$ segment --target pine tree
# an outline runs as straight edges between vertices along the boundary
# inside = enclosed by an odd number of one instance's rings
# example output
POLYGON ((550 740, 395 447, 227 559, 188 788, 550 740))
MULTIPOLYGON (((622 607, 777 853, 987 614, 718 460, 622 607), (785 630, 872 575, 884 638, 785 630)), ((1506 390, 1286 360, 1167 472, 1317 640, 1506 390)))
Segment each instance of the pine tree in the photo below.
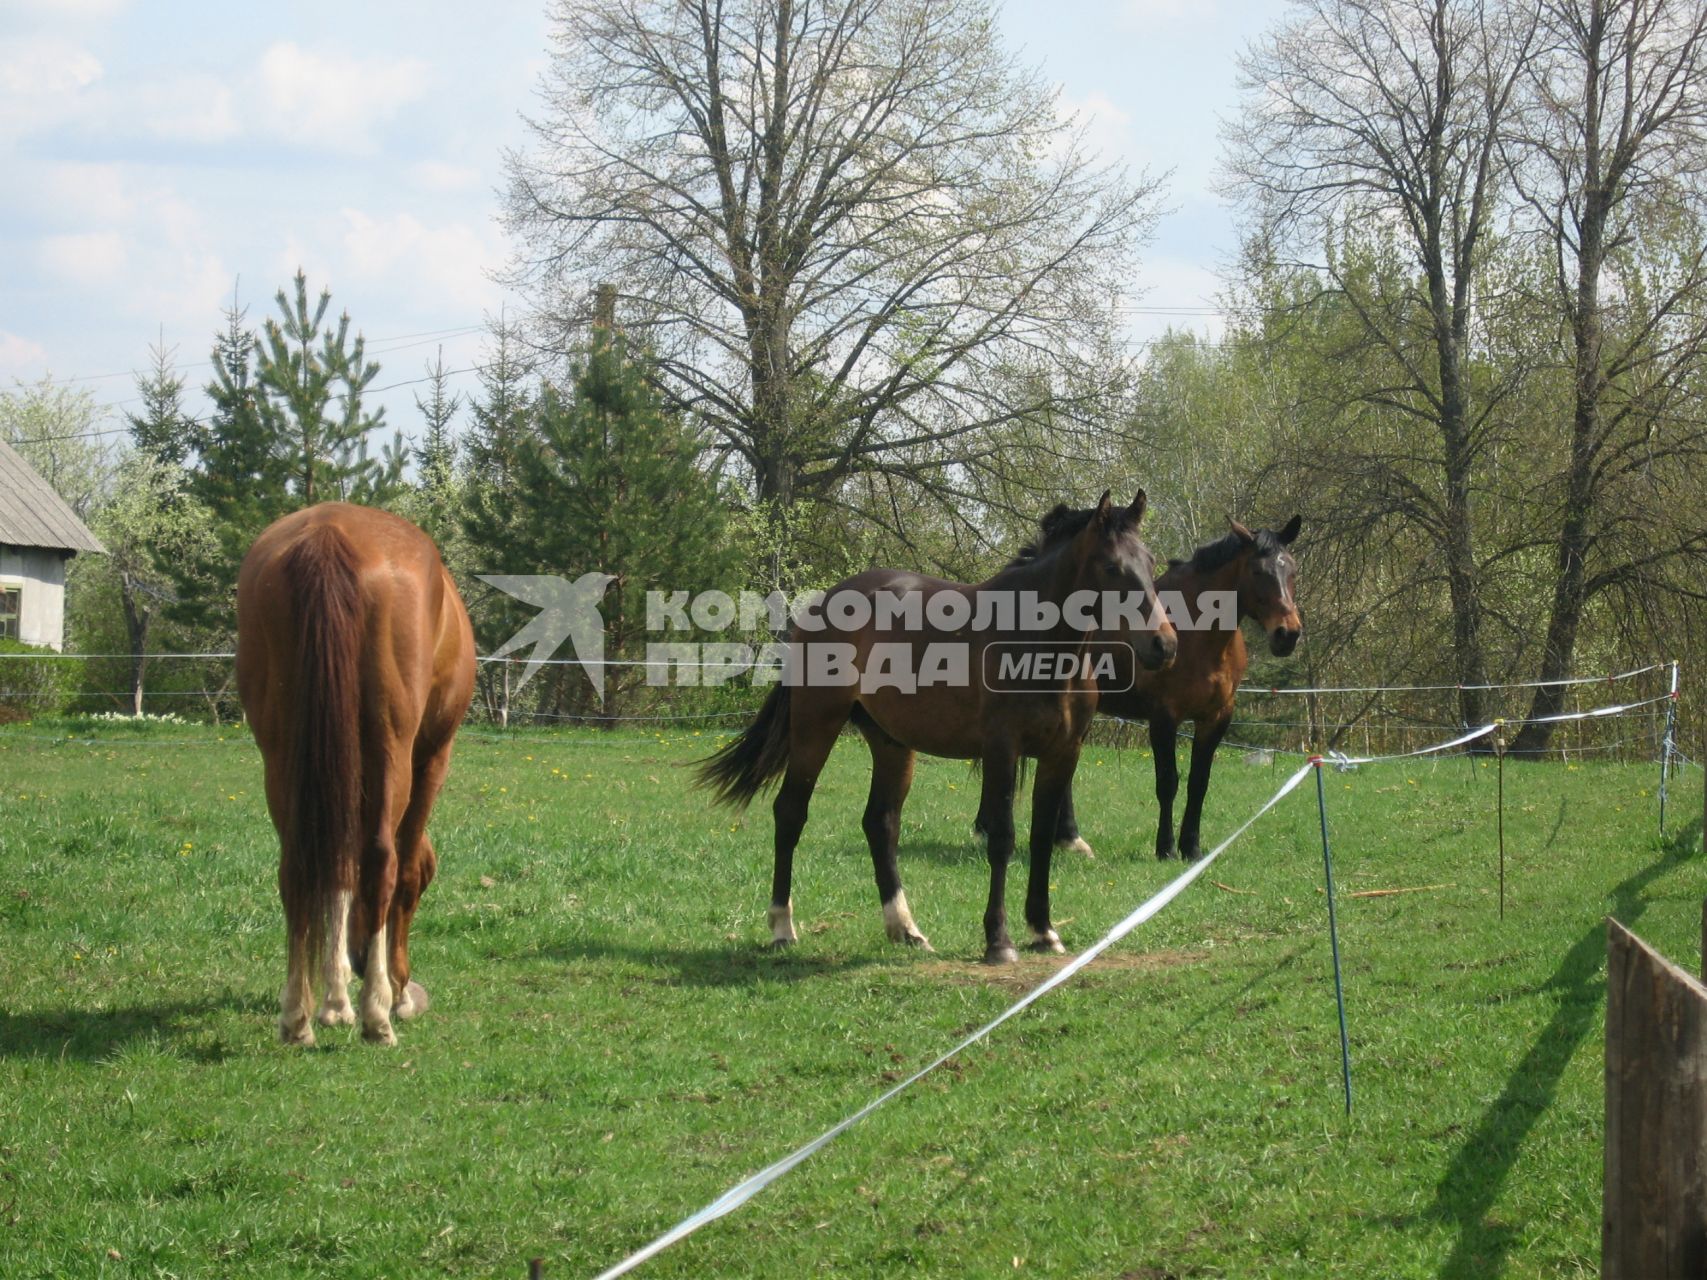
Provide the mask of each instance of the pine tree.
POLYGON ((441 546, 454 532, 459 533, 461 478, 457 464, 458 449, 453 430, 454 420, 463 403, 461 394, 450 392, 441 349, 429 371, 427 397, 415 395, 415 404, 425 420, 421 443, 414 451, 422 526, 441 546))
POLYGON ((144 406, 140 412, 126 415, 135 447, 158 463, 170 467, 184 466, 191 451, 196 424, 183 407, 184 378, 176 373, 173 364, 174 349, 167 349, 162 342, 150 346, 152 369, 146 374, 138 374, 136 385, 144 406))
POLYGON ((334 328, 324 325, 332 296, 324 289, 310 309, 305 273, 297 271, 292 298, 280 289, 275 298, 281 317, 265 321, 256 372, 260 424, 286 462, 295 505, 307 506, 326 499, 379 503, 394 494, 401 482, 405 454, 398 434, 378 459, 369 455, 367 438, 383 424, 384 410, 364 413, 361 397, 381 368, 365 358, 365 340, 358 333, 351 343, 349 314, 342 312, 334 328))

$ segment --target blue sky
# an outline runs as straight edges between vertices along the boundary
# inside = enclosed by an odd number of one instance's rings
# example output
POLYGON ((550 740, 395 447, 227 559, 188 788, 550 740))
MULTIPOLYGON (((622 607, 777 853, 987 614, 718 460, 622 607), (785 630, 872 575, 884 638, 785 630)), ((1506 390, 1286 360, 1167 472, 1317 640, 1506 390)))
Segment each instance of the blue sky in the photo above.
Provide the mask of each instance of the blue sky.
MULTIPOLYGON (((507 302, 490 275, 508 254, 496 217, 502 146, 518 144, 545 56, 547 20, 535 0, 311 2, 272 6, 177 0, 0 0, 0 322, 0 386, 49 374, 88 388, 116 413, 134 396, 132 371, 146 366, 149 346, 162 336, 191 382, 199 386, 212 336, 235 288, 256 322, 299 264, 369 338, 391 422, 414 432, 413 385, 441 344, 447 366, 462 370, 479 358, 482 318, 507 302)), ((1233 55, 1281 11, 1281 5, 1244 0, 1008 0, 1001 21, 1010 43, 1059 87, 1064 105, 1085 115, 1095 145, 1135 169, 1171 170, 1166 215, 1133 283, 1135 343, 1172 324, 1212 330, 1216 274, 1236 248, 1230 218, 1210 187, 1218 152, 1217 119, 1235 103, 1233 55)))

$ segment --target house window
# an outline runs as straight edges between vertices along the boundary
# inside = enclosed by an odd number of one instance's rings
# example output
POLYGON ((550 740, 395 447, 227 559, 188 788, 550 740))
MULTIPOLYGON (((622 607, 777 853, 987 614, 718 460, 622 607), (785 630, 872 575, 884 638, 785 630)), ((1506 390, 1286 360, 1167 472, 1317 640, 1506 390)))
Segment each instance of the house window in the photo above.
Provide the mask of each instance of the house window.
POLYGON ((0 638, 20 639, 21 586, 0 584, 0 638))

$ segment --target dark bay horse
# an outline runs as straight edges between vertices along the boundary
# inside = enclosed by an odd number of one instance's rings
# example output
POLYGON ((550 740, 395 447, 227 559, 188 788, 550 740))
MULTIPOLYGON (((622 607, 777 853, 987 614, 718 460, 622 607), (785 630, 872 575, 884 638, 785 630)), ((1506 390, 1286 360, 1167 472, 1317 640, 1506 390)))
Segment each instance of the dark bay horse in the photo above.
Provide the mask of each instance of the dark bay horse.
MULTIPOLYGON (((1249 656, 1239 622, 1251 618, 1266 632, 1271 653, 1282 657, 1293 653, 1303 630, 1294 595, 1296 562, 1289 549, 1299 533, 1302 518, 1295 515, 1280 531, 1252 531, 1234 520, 1227 536, 1199 548, 1188 561, 1174 560, 1155 585, 1165 602, 1181 597, 1195 626, 1180 621, 1177 659, 1167 670, 1138 676, 1129 689, 1103 691, 1098 711, 1126 720, 1148 720, 1159 812, 1155 850, 1158 858, 1170 858, 1176 850, 1172 817, 1179 779, 1176 755, 1178 726, 1188 720, 1194 725, 1186 804, 1179 831, 1177 851, 1189 861, 1200 855, 1200 823, 1214 755, 1231 721, 1236 693, 1248 667, 1249 656), (1232 611, 1220 611, 1214 593, 1235 601, 1232 611)), ((1090 853, 1078 831, 1069 788, 1058 811, 1057 842, 1060 847, 1090 853)), ((1061 513, 1045 526, 1042 547, 1073 537, 1089 511, 1061 513)))
POLYGON ((476 656, 468 614, 432 540, 408 521, 380 510, 329 502, 283 517, 263 531, 242 562, 238 585, 237 681, 241 699, 264 757, 267 802, 281 845, 279 885, 286 918, 288 965, 281 1001, 280 1034, 286 1043, 312 1045, 313 971, 322 968, 325 988, 317 1019, 325 1026, 354 1022, 348 991, 352 963, 364 970, 361 1015, 365 1038, 394 1044, 391 1017, 408 1018, 425 1006, 425 991, 410 981, 408 934, 417 905, 437 867, 425 823, 447 772, 454 735, 473 695, 476 656))
POLYGON ((1036 950, 1063 950, 1049 917, 1049 865, 1060 804, 1076 767, 1082 739, 1095 713, 1099 687, 1090 670, 1093 643, 1124 653, 1123 662, 1154 670, 1172 660, 1177 640, 1155 594, 1152 554, 1137 535, 1146 501, 1142 490, 1127 509, 1111 506, 1106 492, 1075 533, 981 584, 968 585, 896 570, 871 570, 840 583, 802 616, 793 633, 789 669, 746 731, 702 764, 700 779, 730 803, 745 804, 779 774, 784 778, 775 802, 775 868, 769 918, 775 946, 795 943, 791 890, 793 852, 804 828, 814 784, 842 728, 851 720, 865 738, 873 758, 872 783, 863 821, 889 938, 929 949, 911 914, 895 862, 901 811, 912 780, 916 752, 981 762, 981 819, 989 832, 990 892, 984 920, 988 964, 1018 959, 1005 922, 1005 877, 1014 842, 1013 808, 1019 760, 1037 759, 1026 914, 1036 950), (1085 592, 1138 606, 1100 629, 1060 606, 1085 592), (1025 624, 1040 600, 1061 613, 1047 630, 1025 624), (905 680, 898 669, 944 678, 905 680), (1072 661, 1043 663, 1043 655, 1064 655, 1072 661), (1005 683, 1001 671, 1023 673, 1005 683))

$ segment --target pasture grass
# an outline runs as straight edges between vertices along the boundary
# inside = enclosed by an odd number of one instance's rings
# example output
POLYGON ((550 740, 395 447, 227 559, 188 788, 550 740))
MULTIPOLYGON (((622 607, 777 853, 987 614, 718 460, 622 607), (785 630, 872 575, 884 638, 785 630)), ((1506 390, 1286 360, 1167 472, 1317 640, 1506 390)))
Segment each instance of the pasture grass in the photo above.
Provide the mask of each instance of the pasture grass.
MULTIPOLYGON (((979 967, 985 865, 968 832, 977 786, 963 764, 924 760, 904 819, 903 876, 933 958, 885 942, 858 820, 867 780, 864 747, 844 739, 822 781, 796 866, 797 950, 765 952, 769 805, 733 815, 690 790, 683 766, 717 743, 713 732, 465 734, 433 827, 443 866, 417 922, 414 963, 435 1004, 385 1051, 340 1028, 304 1052, 274 1042, 283 940, 258 757, 241 729, 35 726, 0 730, 0 1274, 7 1276, 522 1276, 536 1254, 552 1276, 589 1276, 916 1069, 1048 973, 1042 957, 1001 972, 979 967)), ((1497 1276, 1592 1275, 1599 1263, 1605 914, 1614 914, 1689 969, 1701 946, 1700 771, 1675 785, 1673 839, 1655 837, 1654 766, 1508 764, 1508 911, 1497 916, 1493 769, 1458 758, 1326 774, 1339 890, 1442 886, 1339 903, 1357 1107, 1343 1114, 1314 788, 1307 780, 1172 907, 1067 985, 895 1101, 753 1202, 646 1265, 644 1276, 1497 1276)), ((1083 945, 1179 871, 1148 856, 1154 810, 1147 752, 1090 749, 1080 771, 1079 813, 1097 858, 1056 860, 1055 915, 1068 946, 1083 945)), ((1227 833, 1275 789, 1288 769, 1225 751, 1211 794, 1206 843, 1227 833)))

